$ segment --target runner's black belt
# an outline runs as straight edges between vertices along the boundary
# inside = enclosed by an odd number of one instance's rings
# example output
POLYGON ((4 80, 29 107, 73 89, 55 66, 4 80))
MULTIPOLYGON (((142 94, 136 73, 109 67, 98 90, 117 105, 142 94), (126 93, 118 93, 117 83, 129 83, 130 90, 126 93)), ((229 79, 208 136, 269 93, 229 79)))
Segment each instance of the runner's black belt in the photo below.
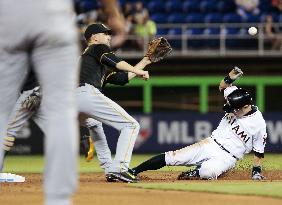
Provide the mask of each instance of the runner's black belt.
POLYGON ((228 150, 216 140, 217 139, 212 138, 218 145, 221 149, 228 153, 234 158, 237 160, 239 160, 239 158, 235 156, 228 150))

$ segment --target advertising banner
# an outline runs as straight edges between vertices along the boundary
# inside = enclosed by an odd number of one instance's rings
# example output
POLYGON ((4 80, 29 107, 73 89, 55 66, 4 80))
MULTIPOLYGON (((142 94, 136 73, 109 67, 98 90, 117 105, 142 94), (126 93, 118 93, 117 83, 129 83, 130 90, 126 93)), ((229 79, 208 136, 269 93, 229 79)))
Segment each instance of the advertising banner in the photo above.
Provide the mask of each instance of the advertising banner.
MULTIPOLYGON (((137 114, 132 116, 140 123, 140 131, 134 147, 134 153, 158 153, 178 149, 194 143, 200 141, 200 140, 210 136, 212 131, 215 129, 223 116, 223 113, 211 113, 207 114, 191 113, 168 112, 164 113, 156 113, 149 115, 137 114)), ((18 154, 41 154, 43 150, 43 136, 41 131, 37 128, 33 122, 29 122, 23 129, 21 134, 17 140, 12 152, 18 154)), ((268 135, 266 147, 266 152, 282 153, 282 113, 265 113, 263 114, 267 124, 267 131, 268 135)), ((114 154, 119 132, 107 126, 103 126, 105 131, 110 148, 114 154)))

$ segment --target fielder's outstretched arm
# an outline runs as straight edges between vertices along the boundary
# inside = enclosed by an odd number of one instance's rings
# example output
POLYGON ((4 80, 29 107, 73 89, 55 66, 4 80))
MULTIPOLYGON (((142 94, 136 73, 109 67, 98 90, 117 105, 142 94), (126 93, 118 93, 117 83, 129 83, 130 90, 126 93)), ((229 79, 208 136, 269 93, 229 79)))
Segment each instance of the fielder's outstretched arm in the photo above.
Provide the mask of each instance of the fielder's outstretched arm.
MULTIPOLYGON (((119 72, 115 72, 109 73, 104 82, 104 87, 106 83, 110 83, 111 84, 124 86, 126 84, 135 77, 136 77, 136 74, 131 72, 121 71, 117 71, 119 72)), ((137 63, 134 67, 136 69, 143 70, 146 66, 150 64, 152 62, 147 58, 149 57, 144 57, 142 60, 137 63)))
MULTIPOLYGON (((151 64, 151 62, 148 57, 144 57, 133 67, 140 70, 143 70, 147 65, 151 64)), ((128 75, 128 79, 129 81, 135 77, 136 75, 135 73, 129 72, 128 75)))
POLYGON ((141 77, 146 80, 149 79, 149 75, 148 71, 144 71, 132 66, 133 65, 131 65, 124 61, 120 61, 120 62, 116 64, 116 68, 120 70, 131 72, 136 74, 136 75, 141 77))

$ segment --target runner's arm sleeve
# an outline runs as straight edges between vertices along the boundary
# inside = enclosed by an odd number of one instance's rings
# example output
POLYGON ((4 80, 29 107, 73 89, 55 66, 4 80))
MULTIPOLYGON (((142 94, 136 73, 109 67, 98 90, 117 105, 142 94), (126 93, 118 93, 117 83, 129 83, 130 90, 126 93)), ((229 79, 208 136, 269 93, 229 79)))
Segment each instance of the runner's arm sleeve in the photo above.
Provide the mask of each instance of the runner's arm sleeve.
POLYGON ((266 131, 266 127, 262 129, 254 136, 253 141, 253 150, 256 156, 259 157, 263 158, 263 155, 266 143, 267 135, 266 131))

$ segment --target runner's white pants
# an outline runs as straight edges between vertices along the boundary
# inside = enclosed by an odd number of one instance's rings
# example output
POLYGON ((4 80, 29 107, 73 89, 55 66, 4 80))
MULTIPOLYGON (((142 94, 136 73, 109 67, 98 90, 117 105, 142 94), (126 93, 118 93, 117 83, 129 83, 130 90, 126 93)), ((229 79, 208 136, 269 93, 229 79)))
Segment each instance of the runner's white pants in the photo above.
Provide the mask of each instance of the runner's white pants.
POLYGON ((165 160, 167 166, 184 166, 201 165, 199 171, 200 177, 206 179, 215 179, 223 173, 235 166, 237 160, 228 153, 220 148, 218 144, 211 138, 207 138, 194 144, 175 151, 170 151, 165 153, 165 160))

